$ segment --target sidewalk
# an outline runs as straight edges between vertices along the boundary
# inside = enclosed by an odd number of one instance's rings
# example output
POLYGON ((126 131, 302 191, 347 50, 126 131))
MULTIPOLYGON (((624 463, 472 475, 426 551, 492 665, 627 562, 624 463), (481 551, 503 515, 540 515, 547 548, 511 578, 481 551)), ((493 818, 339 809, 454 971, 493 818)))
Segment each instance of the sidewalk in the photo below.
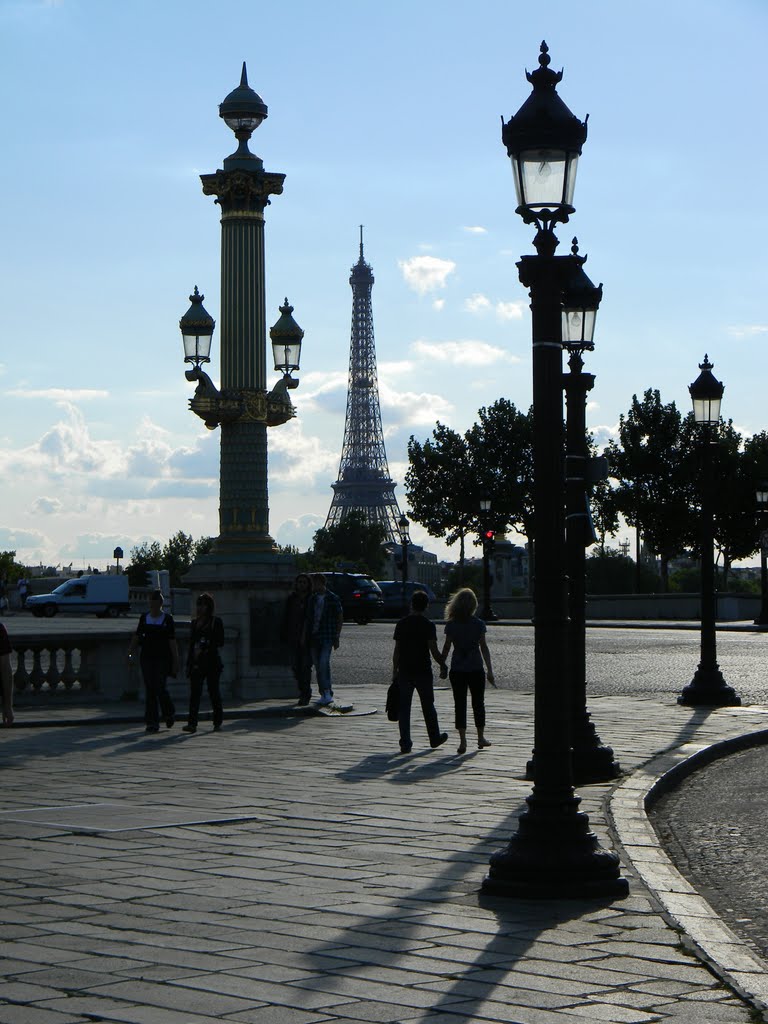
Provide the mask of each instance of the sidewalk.
MULTIPOLYGON (((487 693, 491 748, 457 758, 454 741, 431 752, 417 714, 412 755, 397 755, 397 729, 383 714, 384 692, 346 687, 344 696, 366 711, 379 701, 378 714, 341 717, 272 715, 269 708, 245 708, 214 735, 204 722, 194 737, 175 729, 151 737, 129 720, 35 729, 32 722, 71 717, 72 711, 20 711, 17 729, 0 731, 0 762, 4 769, 0 814, 4 882, 0 1024, 80 1024, 93 1020, 141 1024, 306 1024, 382 1022, 425 1024, 582 1024, 586 1021, 744 1023, 762 1019, 694 953, 691 940, 668 922, 684 910, 700 944, 721 931, 693 892, 686 901, 682 880, 666 869, 642 810, 642 796, 658 776, 699 747, 768 728, 768 708, 693 711, 669 702, 608 697, 592 700, 590 709, 602 740, 612 745, 626 775, 619 786, 582 787, 582 805, 603 845, 617 849, 614 816, 631 896, 620 902, 502 900, 478 895, 490 853, 506 844, 531 785, 521 775, 532 746, 532 697, 501 690, 487 693)), ((742 991, 759 997, 768 971, 734 937, 726 949, 715 942, 704 956, 727 955, 723 968, 742 991)), ((440 689, 437 702, 443 727, 450 725, 450 693, 440 689)))

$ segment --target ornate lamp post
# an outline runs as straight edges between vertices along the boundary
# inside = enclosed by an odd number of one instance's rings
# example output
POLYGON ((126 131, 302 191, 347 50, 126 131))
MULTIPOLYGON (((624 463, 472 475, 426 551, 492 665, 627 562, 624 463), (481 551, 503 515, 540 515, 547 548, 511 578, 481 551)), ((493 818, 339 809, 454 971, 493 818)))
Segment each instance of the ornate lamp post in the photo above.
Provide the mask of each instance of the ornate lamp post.
POLYGON ((221 428, 219 532, 210 554, 200 557, 185 578, 193 592, 212 591, 226 626, 237 629, 239 679, 235 688, 241 696, 277 696, 292 689, 278 640, 280 609, 294 572, 293 559, 278 552, 269 530, 267 471, 267 429, 286 422, 296 414, 287 392, 298 385, 290 373, 298 368, 302 332, 291 316, 287 299, 271 332, 275 368, 284 375, 270 391, 267 387, 267 343, 265 293, 264 212, 272 195, 281 194, 285 175, 266 171, 260 158, 249 151, 250 136, 267 116, 267 104, 249 87, 244 63, 240 83, 220 104, 219 113, 238 141, 237 150, 224 160, 222 169, 201 176, 204 195, 214 196, 221 211, 221 386, 218 390, 202 366, 208 362, 215 323, 203 306, 203 299, 196 287, 191 297, 191 307, 180 320, 188 381, 198 383, 189 407, 210 429, 221 428))
POLYGON ((516 115, 503 125, 502 138, 511 159, 521 217, 538 228, 534 241, 537 256, 524 256, 518 264, 520 280, 530 290, 532 317, 534 437, 534 486, 536 557, 534 596, 535 655, 535 721, 534 786, 516 832, 505 849, 493 855, 483 889, 496 894, 544 898, 625 895, 629 887, 620 874, 617 854, 602 849, 585 813, 581 812, 572 782, 570 720, 571 700, 567 661, 568 633, 564 516, 562 346, 562 293, 575 268, 574 256, 557 257, 554 224, 567 221, 571 213, 577 163, 588 128, 574 116, 555 91, 563 75, 550 70, 546 43, 542 43, 538 69, 526 75, 533 91, 516 115))
POLYGON ((495 532, 490 521, 491 499, 485 498, 480 500, 481 520, 481 534, 483 569, 483 604, 481 616, 484 621, 494 621, 497 617, 493 611, 490 604, 491 579, 490 566, 490 558, 495 546, 495 532))
POLYGON ((768 483, 762 482, 756 490, 756 500, 761 530, 760 534, 761 580, 761 608, 758 616, 753 622, 757 625, 768 625, 768 529, 766 529, 766 513, 768 513, 768 483))
POLYGON ((402 602, 403 614, 408 614, 409 608, 409 603, 406 592, 406 586, 408 579, 408 551, 410 543, 409 526, 409 522, 403 512, 397 522, 397 526, 401 542, 401 557, 402 561, 401 572, 402 602))
POLYGON ((705 355, 704 362, 698 365, 702 373, 689 387, 695 420, 700 429, 702 460, 701 489, 701 644, 700 661, 691 683, 686 686, 678 698, 678 704, 693 706, 738 706, 742 703, 733 689, 727 685, 717 663, 716 648, 716 604, 714 566, 714 516, 712 450, 715 440, 715 434, 720 418, 720 406, 725 386, 712 375, 713 366, 705 355))
POLYGON ((613 750, 601 742, 587 708, 586 689, 586 547, 595 542, 586 489, 590 466, 586 427, 586 398, 594 383, 594 375, 583 372, 583 351, 593 351, 596 316, 602 296, 602 284, 596 287, 582 269, 587 257, 578 256, 578 243, 574 237, 572 247, 573 271, 563 292, 562 325, 562 344, 569 355, 569 373, 563 376, 567 407, 566 430, 566 552, 568 581, 569 636, 572 718, 573 773, 575 783, 597 782, 618 777, 620 769, 613 756, 613 750))

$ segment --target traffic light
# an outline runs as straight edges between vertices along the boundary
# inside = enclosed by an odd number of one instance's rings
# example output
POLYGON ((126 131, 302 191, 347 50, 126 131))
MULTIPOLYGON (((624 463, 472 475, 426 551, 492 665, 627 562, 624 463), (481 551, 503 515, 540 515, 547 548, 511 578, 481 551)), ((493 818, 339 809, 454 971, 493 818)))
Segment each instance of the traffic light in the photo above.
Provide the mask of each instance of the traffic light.
POLYGON ((489 555, 493 553, 495 542, 495 531, 491 529, 486 529, 483 533, 482 537, 483 541, 483 550, 489 555))

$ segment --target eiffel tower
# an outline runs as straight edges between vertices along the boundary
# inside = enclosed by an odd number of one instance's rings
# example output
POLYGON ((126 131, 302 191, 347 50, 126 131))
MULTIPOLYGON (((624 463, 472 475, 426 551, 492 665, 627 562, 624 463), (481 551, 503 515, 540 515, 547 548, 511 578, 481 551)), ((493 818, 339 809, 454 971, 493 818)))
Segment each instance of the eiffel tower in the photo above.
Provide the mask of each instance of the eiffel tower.
POLYGON ((361 225, 359 260, 351 269, 350 282, 353 298, 348 389, 344 438, 337 482, 332 485, 334 495, 324 527, 339 525, 351 511, 362 511, 370 525, 381 524, 386 532, 385 540, 399 543, 397 524, 400 512, 394 493, 395 484, 390 477, 384 443, 378 389, 371 295, 374 279, 371 266, 365 261, 363 253, 363 230, 361 225))

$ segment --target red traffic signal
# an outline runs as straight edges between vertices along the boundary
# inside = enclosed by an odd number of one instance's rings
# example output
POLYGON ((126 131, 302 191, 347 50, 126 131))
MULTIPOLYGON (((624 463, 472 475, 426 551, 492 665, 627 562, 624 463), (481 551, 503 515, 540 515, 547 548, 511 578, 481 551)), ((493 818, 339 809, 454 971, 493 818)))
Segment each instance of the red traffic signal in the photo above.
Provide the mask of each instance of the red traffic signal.
POLYGON ((483 536, 486 541, 493 541, 495 537, 495 531, 489 529, 485 530, 483 536))

